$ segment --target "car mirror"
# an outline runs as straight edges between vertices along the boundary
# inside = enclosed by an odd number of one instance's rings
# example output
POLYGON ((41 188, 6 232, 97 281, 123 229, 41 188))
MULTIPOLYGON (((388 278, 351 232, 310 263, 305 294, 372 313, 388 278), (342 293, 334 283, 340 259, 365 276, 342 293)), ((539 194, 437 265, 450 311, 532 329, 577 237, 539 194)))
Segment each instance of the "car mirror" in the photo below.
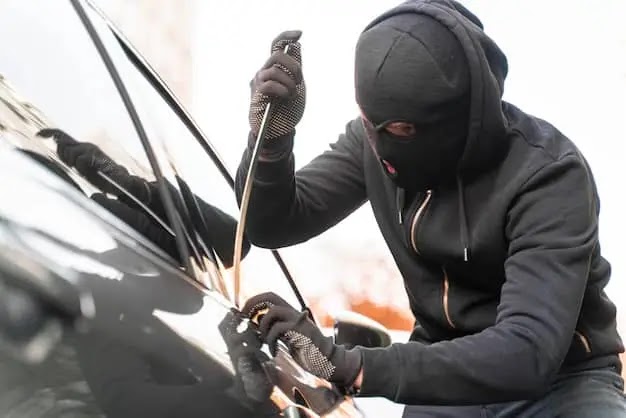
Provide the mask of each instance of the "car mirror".
POLYGON ((334 337, 335 343, 351 348, 355 346, 372 347, 385 347, 391 344, 391 337, 386 327, 374 320, 356 312, 348 311, 342 311, 334 316, 334 337))

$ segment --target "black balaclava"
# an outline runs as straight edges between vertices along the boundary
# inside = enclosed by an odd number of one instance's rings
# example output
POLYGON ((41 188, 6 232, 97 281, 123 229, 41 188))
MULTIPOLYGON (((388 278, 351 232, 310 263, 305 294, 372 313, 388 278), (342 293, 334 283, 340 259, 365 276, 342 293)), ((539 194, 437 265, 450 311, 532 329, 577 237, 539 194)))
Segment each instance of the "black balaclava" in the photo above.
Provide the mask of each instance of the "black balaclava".
POLYGON ((361 109, 368 138, 387 173, 400 188, 416 191, 431 188, 454 181, 465 145, 468 128, 470 85, 469 68, 460 43, 445 26, 428 16, 415 13, 392 16, 369 29, 360 36, 356 49, 355 77, 356 99, 361 109), (415 133, 408 138, 395 135, 386 130, 390 123, 399 121, 408 122, 415 126, 415 133))

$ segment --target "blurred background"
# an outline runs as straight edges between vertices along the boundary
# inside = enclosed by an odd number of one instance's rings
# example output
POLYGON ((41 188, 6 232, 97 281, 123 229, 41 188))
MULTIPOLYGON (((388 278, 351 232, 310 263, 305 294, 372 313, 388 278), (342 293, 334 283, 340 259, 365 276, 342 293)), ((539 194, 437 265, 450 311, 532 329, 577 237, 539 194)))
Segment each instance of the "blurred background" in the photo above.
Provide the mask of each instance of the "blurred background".
MULTIPOLYGON (((261 2, 233 2, 202 0, 98 0, 97 2, 160 73, 194 116, 234 173, 246 143, 248 128, 249 81, 269 55, 271 40, 285 29, 303 30, 303 69, 307 87, 307 105, 304 118, 298 128, 295 150, 297 167, 302 166, 336 140, 348 121, 357 115, 353 87, 354 46, 361 30, 374 17, 399 2, 388 0, 344 0, 340 1, 268 0, 261 2)), ((613 277, 607 291, 617 305, 621 332, 626 332, 626 263, 623 251, 626 205, 623 196, 625 175, 623 169, 626 143, 626 31, 622 21, 626 13, 626 2, 622 0, 552 0, 548 2, 540 0, 466 0, 462 3, 480 17, 487 32, 507 54, 510 69, 505 90, 505 99, 530 113, 550 121, 574 141, 587 157, 594 171, 602 202, 600 233, 603 253, 613 265, 613 277)), ((335 228, 309 242, 281 251, 305 296, 322 318, 336 310, 351 309, 364 313, 394 330, 408 330, 412 322, 402 281, 376 226, 370 206, 366 205, 335 228)), ((284 279, 272 273, 255 272, 256 287, 260 289, 285 287, 284 279)), ((198 179, 202 179, 202 167, 192 168, 198 179)))

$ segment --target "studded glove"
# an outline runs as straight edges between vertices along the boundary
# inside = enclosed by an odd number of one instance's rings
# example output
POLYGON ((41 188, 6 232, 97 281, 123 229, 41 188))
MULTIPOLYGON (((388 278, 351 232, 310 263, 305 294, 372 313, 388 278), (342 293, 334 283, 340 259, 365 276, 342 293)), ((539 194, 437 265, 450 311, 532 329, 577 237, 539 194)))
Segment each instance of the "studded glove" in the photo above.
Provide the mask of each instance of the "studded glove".
POLYGON ((308 317, 307 312, 300 312, 295 309, 279 296, 273 293, 263 293, 249 299, 241 311, 250 318, 259 317, 259 330, 262 338, 269 346, 272 353, 276 353, 276 345, 279 340, 286 344, 295 360, 307 371, 319 377, 334 383, 343 388, 350 388, 357 377, 362 365, 362 356, 358 349, 348 350, 341 346, 333 343, 332 337, 325 337, 319 329, 308 317))
POLYGON ((265 135, 265 139, 273 139, 283 136, 292 132, 303 116, 305 105, 305 84, 302 76, 301 61, 301 46, 298 41, 301 35, 301 31, 288 31, 280 34, 272 43, 272 55, 261 69, 257 73, 251 83, 252 94, 249 115, 249 120, 252 133, 257 135, 267 106, 272 101, 272 110, 268 126, 265 135), (286 54, 283 49, 288 45, 289 48, 286 54))

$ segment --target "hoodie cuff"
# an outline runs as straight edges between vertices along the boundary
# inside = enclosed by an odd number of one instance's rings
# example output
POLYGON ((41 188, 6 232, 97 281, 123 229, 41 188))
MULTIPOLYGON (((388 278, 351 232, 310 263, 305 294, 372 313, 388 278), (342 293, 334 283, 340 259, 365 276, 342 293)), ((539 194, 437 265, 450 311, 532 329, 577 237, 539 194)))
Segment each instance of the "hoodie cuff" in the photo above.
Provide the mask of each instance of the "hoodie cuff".
POLYGON ((396 397, 400 377, 402 373, 399 369, 393 346, 385 348, 368 348, 358 347, 362 355, 363 378, 359 393, 359 397, 383 397, 393 401, 396 397))
MULTIPOLYGON (((283 179, 293 175, 294 168, 293 153, 295 131, 287 135, 273 139, 265 140, 260 151, 259 158, 257 165, 255 179, 256 182, 267 183, 271 184, 277 181, 277 179, 283 179)), ((248 164, 250 164, 252 155, 254 148, 256 136, 250 132, 247 152, 248 156, 248 164)))
POLYGON ((335 365, 336 369, 331 380, 343 388, 347 388, 352 387, 360 372, 362 367, 362 354, 357 348, 351 349, 346 349, 342 346, 335 345, 335 351, 330 362, 335 365))
MULTIPOLYGON (((295 130, 283 136, 271 139, 264 139, 260 149, 259 162, 273 162, 281 159, 288 155, 292 152, 294 143, 295 130)), ((256 135, 250 131, 248 141, 248 148, 251 153, 254 150, 256 135)))

